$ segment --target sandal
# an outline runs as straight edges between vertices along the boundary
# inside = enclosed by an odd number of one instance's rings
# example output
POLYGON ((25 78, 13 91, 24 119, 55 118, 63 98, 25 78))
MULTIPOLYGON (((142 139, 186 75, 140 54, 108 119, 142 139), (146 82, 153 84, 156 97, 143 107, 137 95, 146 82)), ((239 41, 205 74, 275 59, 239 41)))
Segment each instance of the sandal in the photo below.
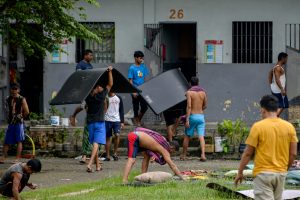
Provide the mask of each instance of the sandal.
POLYGON ((87 162, 83 160, 80 160, 79 163, 81 164, 85 164, 87 162))
POLYGON ((202 162, 206 162, 208 160, 205 158, 200 158, 201 163, 202 162))
POLYGON ((87 170, 86 170, 88 173, 92 173, 93 171, 91 167, 87 167, 87 170))

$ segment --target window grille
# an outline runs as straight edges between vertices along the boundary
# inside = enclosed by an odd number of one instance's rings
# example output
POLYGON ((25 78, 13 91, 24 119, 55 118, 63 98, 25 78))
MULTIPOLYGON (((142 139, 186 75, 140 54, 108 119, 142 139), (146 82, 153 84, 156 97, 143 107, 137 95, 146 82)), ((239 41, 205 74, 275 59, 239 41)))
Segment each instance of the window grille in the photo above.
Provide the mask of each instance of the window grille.
POLYGON ((273 38, 273 23, 269 21, 262 22, 234 21, 232 28, 232 63, 272 63, 272 58, 273 46, 272 42, 273 38))
POLYGON ((286 46, 293 49, 300 51, 300 24, 286 24, 285 27, 285 33, 286 37, 285 38, 286 42, 286 46))
POLYGON ((92 40, 87 40, 77 39, 76 44, 76 61, 78 62, 83 59, 83 56, 84 50, 89 49, 93 51, 93 63, 114 63, 115 61, 115 23, 113 22, 84 22, 83 24, 87 25, 89 27, 97 33, 101 40, 100 44, 96 41, 92 40))

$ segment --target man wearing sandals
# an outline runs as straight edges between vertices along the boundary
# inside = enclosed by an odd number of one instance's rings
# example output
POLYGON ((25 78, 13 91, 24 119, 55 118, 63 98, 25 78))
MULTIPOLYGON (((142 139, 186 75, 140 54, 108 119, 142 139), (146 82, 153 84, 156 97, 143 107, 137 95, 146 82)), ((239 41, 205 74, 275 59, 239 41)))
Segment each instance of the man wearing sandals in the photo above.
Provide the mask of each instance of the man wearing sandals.
POLYGON ((108 83, 105 88, 97 84, 89 95, 85 100, 87 107, 87 122, 89 134, 89 138, 90 142, 93 146, 91 157, 87 166, 87 172, 92 172, 92 165, 95 160, 96 166, 96 171, 100 171, 101 169, 98 156, 98 150, 99 144, 106 145, 106 139, 105 116, 105 99, 113 84, 112 68, 110 65, 107 70, 108 72, 108 83))

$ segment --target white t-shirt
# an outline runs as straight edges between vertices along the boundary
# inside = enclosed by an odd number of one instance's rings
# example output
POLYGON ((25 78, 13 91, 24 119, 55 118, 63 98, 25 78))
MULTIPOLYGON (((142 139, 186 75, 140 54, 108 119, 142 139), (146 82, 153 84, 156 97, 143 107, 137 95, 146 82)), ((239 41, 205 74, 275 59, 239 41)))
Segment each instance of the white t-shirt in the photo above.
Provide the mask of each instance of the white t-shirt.
POLYGON ((108 97, 108 107, 107 111, 105 115, 105 121, 116 122, 120 122, 120 110, 119 112, 120 104, 120 100, 118 96, 116 95, 115 95, 111 97, 108 97))

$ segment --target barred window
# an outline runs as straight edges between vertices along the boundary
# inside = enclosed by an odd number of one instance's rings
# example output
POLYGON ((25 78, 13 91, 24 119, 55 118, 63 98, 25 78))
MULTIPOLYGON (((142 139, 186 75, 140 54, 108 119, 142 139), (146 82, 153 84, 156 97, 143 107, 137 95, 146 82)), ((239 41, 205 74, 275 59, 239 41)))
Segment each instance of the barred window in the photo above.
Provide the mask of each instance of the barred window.
POLYGON ((93 63, 114 63, 115 61, 115 23, 113 22, 84 22, 83 24, 87 25, 88 26, 92 29, 96 31, 101 40, 100 44, 96 41, 92 40, 87 40, 77 39, 76 42, 76 62, 78 62, 83 59, 83 56, 84 50, 89 49, 93 51, 94 59, 93 58, 93 63))
POLYGON ((272 59, 273 45, 272 46, 273 23, 269 21, 263 22, 237 21, 233 22, 232 31, 233 35, 232 40, 232 63, 272 63, 272 59))

